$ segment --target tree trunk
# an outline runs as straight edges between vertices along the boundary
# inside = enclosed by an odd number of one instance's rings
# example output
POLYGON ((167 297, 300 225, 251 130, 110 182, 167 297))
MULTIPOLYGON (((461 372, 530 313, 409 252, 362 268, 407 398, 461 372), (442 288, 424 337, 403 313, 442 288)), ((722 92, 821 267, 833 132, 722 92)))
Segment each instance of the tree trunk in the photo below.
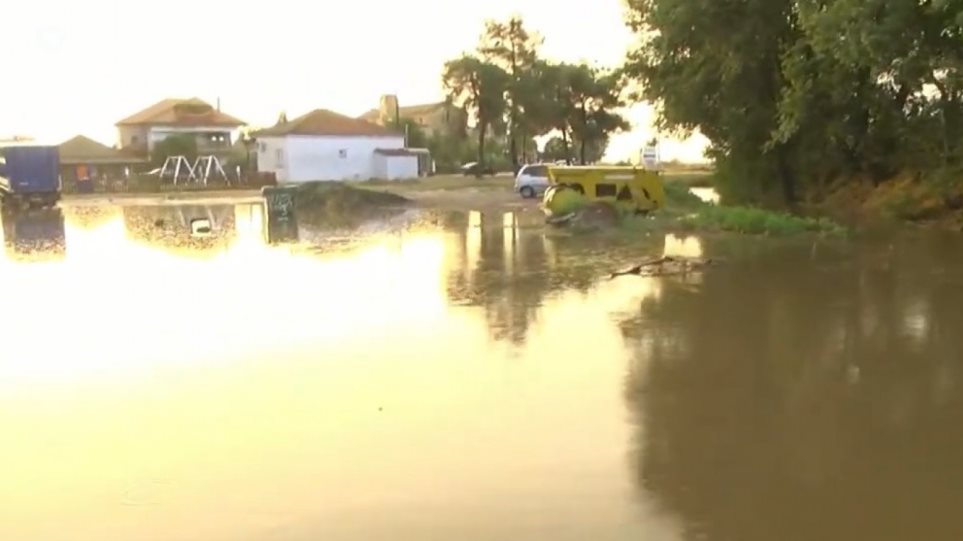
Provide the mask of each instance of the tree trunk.
POLYGON ((568 130, 564 128, 561 130, 562 134, 562 138, 565 160, 566 165, 571 165, 571 155, 568 136, 568 130))
POLYGON ((580 164, 584 166, 586 161, 586 154, 588 134, 588 118, 587 107, 584 100, 580 103, 580 112, 582 128, 582 135, 580 139, 580 164))
POLYGON ((787 155, 788 150, 785 145, 781 145, 775 150, 776 154, 777 166, 781 182, 784 200, 790 208, 795 208, 796 204, 796 179, 787 155))
POLYGON ((510 132, 509 136, 510 142, 510 156, 514 171, 517 174, 519 170, 518 143, 517 138, 517 122, 514 110, 511 114, 510 123, 510 132))
POLYGON ((485 165, 485 142, 487 131, 487 124, 482 121, 479 125, 478 157, 478 164, 479 164, 477 176, 480 177, 485 165))

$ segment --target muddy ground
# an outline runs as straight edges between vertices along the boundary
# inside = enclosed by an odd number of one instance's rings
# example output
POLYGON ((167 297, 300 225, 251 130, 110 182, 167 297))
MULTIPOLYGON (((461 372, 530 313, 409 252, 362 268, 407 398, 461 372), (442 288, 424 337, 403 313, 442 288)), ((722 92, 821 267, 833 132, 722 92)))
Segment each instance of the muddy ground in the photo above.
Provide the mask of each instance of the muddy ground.
MULTIPOLYGON (((513 191, 513 178, 500 176, 477 179, 470 177, 440 176, 416 181, 386 182, 360 182, 347 184, 354 187, 398 194, 410 200, 418 207, 448 210, 494 210, 501 209, 538 208, 539 199, 525 200, 513 191)), ((260 190, 227 190, 222 191, 191 191, 156 194, 72 194, 64 196, 62 204, 66 206, 88 206, 115 205, 124 206, 190 203, 194 205, 255 202, 262 199, 260 190)))

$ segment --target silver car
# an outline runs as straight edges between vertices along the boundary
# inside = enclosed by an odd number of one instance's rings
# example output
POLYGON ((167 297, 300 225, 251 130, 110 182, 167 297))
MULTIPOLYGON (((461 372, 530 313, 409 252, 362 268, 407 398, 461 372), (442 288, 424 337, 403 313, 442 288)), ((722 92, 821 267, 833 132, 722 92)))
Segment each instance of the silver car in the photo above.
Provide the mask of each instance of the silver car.
POLYGON ((534 198, 544 193, 550 185, 548 177, 548 166, 541 164, 524 165, 516 176, 514 188, 516 192, 520 194, 523 198, 534 198))

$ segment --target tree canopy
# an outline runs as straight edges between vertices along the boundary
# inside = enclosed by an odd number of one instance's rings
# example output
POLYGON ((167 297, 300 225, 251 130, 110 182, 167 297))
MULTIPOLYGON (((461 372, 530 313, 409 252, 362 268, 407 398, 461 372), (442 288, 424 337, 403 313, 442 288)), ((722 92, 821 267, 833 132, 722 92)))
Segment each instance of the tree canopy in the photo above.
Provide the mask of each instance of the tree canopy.
POLYGON ((611 135, 629 127, 619 111, 623 105, 621 79, 615 71, 599 69, 588 65, 549 62, 539 56, 540 38, 526 28, 523 21, 516 17, 503 22, 489 21, 480 39, 477 51, 447 63, 443 75, 443 82, 449 97, 454 103, 464 106, 476 120, 479 162, 485 162, 487 141, 493 136, 504 136, 511 164, 517 170, 533 138, 556 134, 562 141, 563 155, 577 157, 583 164, 599 160, 604 153, 611 135))
POLYGON ((724 195, 752 202, 777 197, 792 205, 806 189, 843 178, 868 177, 879 183, 901 171, 937 171, 960 166, 963 148, 963 109, 963 0, 629 0, 628 22, 638 36, 638 46, 630 55, 624 72, 640 84, 639 96, 659 108, 661 128, 683 133, 699 129, 710 141, 724 195))

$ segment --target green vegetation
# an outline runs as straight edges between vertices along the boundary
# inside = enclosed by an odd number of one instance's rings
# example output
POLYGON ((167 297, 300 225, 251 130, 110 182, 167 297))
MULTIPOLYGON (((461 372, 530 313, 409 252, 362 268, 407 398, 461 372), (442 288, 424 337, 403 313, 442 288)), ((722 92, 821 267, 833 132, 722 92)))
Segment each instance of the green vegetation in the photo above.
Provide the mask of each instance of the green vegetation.
POLYGON ((797 216, 791 214, 747 207, 724 207, 703 205, 694 215, 683 217, 680 222, 682 229, 704 231, 723 231, 747 234, 760 234, 784 236, 805 233, 820 233, 832 235, 841 235, 846 231, 837 224, 825 218, 816 219, 797 216))
MULTIPOLYGON (((628 23, 638 36, 638 46, 625 65, 625 74, 640 83, 639 98, 658 105, 662 129, 682 133, 698 130, 711 141, 710 155, 717 165, 717 185, 724 200, 739 203, 794 206, 805 197, 844 182, 867 182, 877 187, 904 174, 915 175, 918 185, 938 176, 960 186, 963 163, 963 3, 950 1, 878 0, 629 0, 628 23)), ((918 201, 907 200, 899 213, 911 212, 918 201)), ((951 197, 941 210, 953 209, 951 197)))
POLYGON ((795 235, 805 233, 815 233, 835 236, 845 234, 845 229, 829 219, 800 217, 789 213, 742 206, 718 206, 706 203, 690 192, 690 188, 683 183, 667 182, 665 186, 667 207, 653 216, 628 218, 625 223, 626 229, 633 232, 680 231, 718 232, 720 231, 754 235, 759 234, 781 236, 795 235))
POLYGON ((687 188, 706 187, 714 187, 713 177, 710 173, 697 172, 668 172, 663 175, 663 180, 666 185, 681 185, 687 188))
POLYGON ((156 167, 160 167, 168 157, 183 156, 192 163, 198 157, 198 151, 196 138, 191 135, 183 134, 178 134, 167 137, 156 144, 151 154, 151 161, 156 167))
POLYGON ((672 212, 682 210, 691 210, 707 205, 704 201, 692 193, 690 187, 684 183, 670 182, 665 182, 664 185, 666 200, 667 211, 672 212))
POLYGON ((557 64, 539 59, 540 39, 526 29, 521 19, 516 17, 504 22, 488 21, 476 54, 467 54, 445 64, 443 83, 452 102, 464 106, 477 121, 477 161, 487 164, 490 157, 485 148, 493 141, 504 137, 512 169, 517 170, 524 157, 534 150, 533 137, 557 133, 563 159, 589 163, 601 159, 611 134, 629 128, 628 124, 616 110, 623 105, 620 73, 602 70, 587 65, 557 64))

